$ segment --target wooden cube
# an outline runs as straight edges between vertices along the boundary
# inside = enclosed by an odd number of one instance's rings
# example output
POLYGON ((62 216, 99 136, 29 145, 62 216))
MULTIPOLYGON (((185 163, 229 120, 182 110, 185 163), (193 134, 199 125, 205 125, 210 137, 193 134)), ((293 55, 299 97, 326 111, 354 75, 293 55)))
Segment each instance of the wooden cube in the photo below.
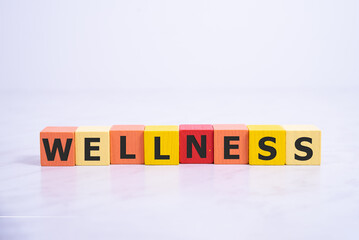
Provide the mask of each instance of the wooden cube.
POLYGON ((110 165, 110 152, 109 133, 110 127, 104 126, 84 126, 78 128, 75 133, 76 147, 76 165, 110 165))
POLYGON ((40 157, 42 166, 75 166, 75 132, 78 127, 47 127, 40 132, 40 157))
POLYGON ((286 156, 286 133, 283 127, 276 125, 248 125, 249 133, 249 164, 254 165, 284 165, 286 156))
POLYGON ((197 124, 191 125, 187 124, 183 124, 179 126, 180 156, 180 163, 213 163, 214 145, 214 133, 212 125, 202 124, 197 124))
POLYGON ((286 165, 320 165, 321 161, 321 131, 316 127, 312 125, 284 125, 283 127, 286 131, 286 165))
POLYGON ((178 126, 146 126, 144 133, 145 165, 179 165, 179 131, 178 126))
POLYGON ((248 164, 248 129, 246 125, 242 124, 213 124, 214 134, 214 164, 248 164))
POLYGON ((144 164, 144 131, 145 125, 113 125, 110 131, 110 144, 111 164, 144 164))

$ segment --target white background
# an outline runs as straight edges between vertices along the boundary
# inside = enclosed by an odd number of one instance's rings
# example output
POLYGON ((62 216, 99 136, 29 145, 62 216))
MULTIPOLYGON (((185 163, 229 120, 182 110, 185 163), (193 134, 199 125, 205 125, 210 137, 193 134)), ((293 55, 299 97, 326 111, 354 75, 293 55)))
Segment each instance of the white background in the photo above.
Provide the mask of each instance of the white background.
POLYGON ((306 238, 357 239, 359 219, 358 107, 359 73, 359 1, 73 1, 10 1, 0 0, 0 105, 1 109, 0 168, 0 239, 19 239, 109 238, 118 239, 301 239, 306 238), (45 126, 66 126, 127 124, 177 124, 181 123, 310 124, 317 125, 322 131, 322 165, 318 167, 308 166, 246 166, 232 165, 128 166, 88 167, 41 167, 39 156, 39 133, 45 126))

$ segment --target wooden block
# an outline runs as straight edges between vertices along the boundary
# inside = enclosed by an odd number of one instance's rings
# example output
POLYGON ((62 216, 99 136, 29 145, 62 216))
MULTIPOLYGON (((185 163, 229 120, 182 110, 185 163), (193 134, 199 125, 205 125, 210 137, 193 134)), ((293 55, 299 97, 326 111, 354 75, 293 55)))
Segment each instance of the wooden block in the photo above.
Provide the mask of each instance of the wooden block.
POLYGON ((286 131, 286 165, 320 165, 321 161, 321 131, 316 127, 312 125, 284 125, 283 127, 286 131))
POLYGON ((178 126, 145 126, 144 137, 145 159, 145 165, 179 165, 179 133, 178 126))
POLYGON ((179 126, 180 156, 180 163, 213 163, 213 157, 214 133, 212 125, 190 125, 184 124, 179 126))
POLYGON ((249 164, 254 165, 284 165, 286 156, 286 135, 285 131, 282 126, 276 125, 248 125, 249 133, 249 164))
POLYGON ((40 132, 40 157, 42 166, 75 166, 75 132, 78 127, 47 127, 40 132))
POLYGON ((144 131, 145 125, 113 125, 110 131, 110 144, 111 164, 144 164, 144 131))
POLYGON ((214 164, 248 164, 248 136, 249 132, 247 126, 243 124, 213 124, 214 134, 214 164))
POLYGON ((109 133, 110 127, 104 126, 84 126, 78 128, 75 133, 76 147, 76 165, 110 165, 110 152, 109 133))

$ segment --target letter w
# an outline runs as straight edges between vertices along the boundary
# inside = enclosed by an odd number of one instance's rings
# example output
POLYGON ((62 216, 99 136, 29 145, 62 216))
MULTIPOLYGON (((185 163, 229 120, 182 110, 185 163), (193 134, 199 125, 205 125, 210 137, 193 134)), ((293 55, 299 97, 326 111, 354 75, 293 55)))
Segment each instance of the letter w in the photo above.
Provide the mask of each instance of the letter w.
POLYGON ((64 151, 61 143, 61 139, 55 137, 53 145, 52 150, 50 150, 49 142, 48 139, 42 139, 43 141, 44 146, 46 154, 48 161, 54 161, 57 150, 58 150, 61 161, 67 161, 68 157, 72 142, 72 139, 67 139, 65 149, 65 151, 64 151))

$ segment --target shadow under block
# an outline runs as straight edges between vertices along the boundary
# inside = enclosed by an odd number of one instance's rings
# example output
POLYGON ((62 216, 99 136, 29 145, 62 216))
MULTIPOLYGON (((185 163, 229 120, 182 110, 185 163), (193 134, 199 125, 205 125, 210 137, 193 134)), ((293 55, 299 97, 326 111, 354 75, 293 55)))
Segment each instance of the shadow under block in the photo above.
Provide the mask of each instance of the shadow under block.
POLYGON ((312 125, 283 125, 283 127, 286 131, 286 165, 320 165, 321 161, 321 131, 316 127, 312 125))
POLYGON ((110 144, 111 164, 144 164, 144 131, 145 125, 113 125, 110 131, 110 144))
POLYGON ((179 165, 179 131, 178 126, 146 126, 144 133, 145 165, 179 165))
POLYGON ((213 144, 214 133, 212 125, 202 124, 196 124, 192 125, 188 124, 183 124, 179 126, 180 156, 180 163, 213 163, 213 157, 214 151, 213 144))
POLYGON ((284 165, 286 156, 286 133, 283 127, 276 125, 248 125, 249 133, 249 165, 284 165))
POLYGON ((243 124, 213 124, 214 134, 214 164, 248 164, 248 136, 249 132, 247 126, 243 124))
POLYGON ((100 126, 83 126, 85 127, 80 127, 76 130, 75 134, 76 146, 76 165, 110 165, 110 152, 109 133, 110 127, 100 126))
POLYGON ((75 166, 75 132, 78 127, 47 127, 40 132, 40 157, 42 166, 75 166))

